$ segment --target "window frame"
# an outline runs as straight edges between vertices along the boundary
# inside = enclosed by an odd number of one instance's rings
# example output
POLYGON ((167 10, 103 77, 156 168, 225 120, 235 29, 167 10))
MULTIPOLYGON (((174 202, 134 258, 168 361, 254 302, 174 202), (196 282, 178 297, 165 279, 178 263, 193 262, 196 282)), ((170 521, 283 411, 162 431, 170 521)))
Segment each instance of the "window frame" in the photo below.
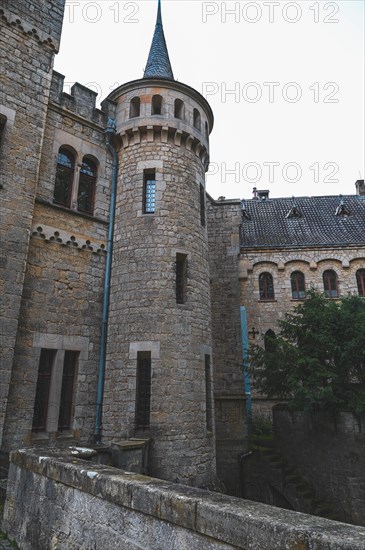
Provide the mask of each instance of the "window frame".
POLYGON ((365 297, 365 268, 359 268, 356 272, 356 279, 357 285, 358 295, 362 297, 365 297))
POLYGON ((185 118, 185 105, 184 101, 179 98, 176 98, 174 102, 174 118, 178 119, 179 120, 184 120, 185 118))
POLYGON ((275 300, 275 295, 274 280, 272 274, 266 271, 259 274, 259 291, 260 301, 271 301, 275 300), (270 282, 268 285, 268 278, 271 282, 271 293, 270 290, 270 282), (263 283, 260 282, 263 281, 263 283))
POLYGON ((200 132, 201 132, 201 123, 202 125, 201 115, 200 111, 196 108, 194 108, 193 113, 193 127, 200 132))
POLYGON ((305 300, 306 296, 306 291, 305 276, 303 272, 299 270, 296 270, 291 273, 290 277, 291 287, 292 300, 305 300), (301 281, 298 280, 301 279, 301 281))
POLYGON ((152 96, 151 105, 151 116, 163 116, 163 98, 160 94, 156 94, 152 96))
POLYGON ((156 212, 156 170, 152 168, 144 170, 143 175, 143 215, 154 215, 156 212))
MULTIPOLYGON (((54 204, 67 208, 71 208, 72 197, 74 185, 75 176, 76 158, 76 154, 72 151, 66 146, 61 146, 58 151, 57 160, 55 180, 54 184, 53 199, 54 204), (66 175, 68 180, 67 199, 66 201, 61 201, 56 197, 56 193, 58 181, 64 175, 66 175), (59 161, 62 156, 63 155, 69 159, 71 165, 69 166, 59 161)), ((65 183, 61 182, 63 187, 65 183)))
POLYGON ((137 358, 136 383, 135 410, 135 429, 138 431, 150 430, 151 412, 152 375, 152 355, 151 351, 137 351, 137 358), (147 385, 147 390, 144 390, 143 385, 147 385))
POLYGON ((77 188, 77 211, 88 214, 93 216, 94 208, 95 198, 98 169, 96 162, 92 159, 87 156, 83 158, 83 159, 79 174, 77 188), (90 193, 90 208, 88 209, 81 208, 79 203, 80 199, 80 187, 81 183, 90 185, 91 189, 90 193), (87 172, 83 170, 84 165, 89 165, 93 171, 93 175, 88 174, 87 172))
POLYGON ((328 269, 323 272, 322 277, 324 293, 326 297, 330 299, 334 299, 339 298, 340 294, 339 295, 338 277, 337 272, 332 269, 328 269), (335 287, 333 290, 332 287, 330 277, 333 273, 334 277, 335 287), (328 284, 328 289, 326 289, 326 284, 328 284), (333 293, 334 292, 337 294, 333 295, 333 293))

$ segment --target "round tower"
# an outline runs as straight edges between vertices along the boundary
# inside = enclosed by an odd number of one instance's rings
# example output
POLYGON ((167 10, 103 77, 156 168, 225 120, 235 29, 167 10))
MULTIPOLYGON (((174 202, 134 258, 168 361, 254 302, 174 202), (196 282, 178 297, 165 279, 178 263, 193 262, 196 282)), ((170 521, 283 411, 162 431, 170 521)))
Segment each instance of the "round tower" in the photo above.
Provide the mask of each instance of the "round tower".
POLYGON ((125 83, 108 96, 117 103, 116 127, 120 139, 118 184, 109 318, 108 345, 103 412, 103 436, 106 441, 135 437, 150 438, 149 474, 157 477, 199 486, 209 484, 215 476, 214 412, 213 407, 210 290, 205 203, 205 174, 209 161, 209 137, 213 124, 213 114, 207 101, 195 90, 174 80, 165 40, 159 2, 156 29, 143 79, 125 83))

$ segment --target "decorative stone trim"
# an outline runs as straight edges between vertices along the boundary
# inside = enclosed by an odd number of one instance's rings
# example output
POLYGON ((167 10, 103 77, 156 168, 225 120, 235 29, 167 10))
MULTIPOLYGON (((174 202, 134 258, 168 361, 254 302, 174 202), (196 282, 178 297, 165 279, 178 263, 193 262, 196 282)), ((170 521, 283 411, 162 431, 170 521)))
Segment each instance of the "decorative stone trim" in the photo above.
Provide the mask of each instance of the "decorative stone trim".
POLYGON ((41 226, 37 224, 32 227, 31 236, 50 242, 56 243, 65 246, 76 248, 80 250, 86 250, 91 252, 94 254, 99 254, 106 255, 106 247, 104 243, 98 242, 92 242, 84 237, 72 235, 65 231, 44 225, 41 226))
POLYGON ((0 15, 7 26, 12 27, 16 27, 22 32, 26 35, 34 37, 40 44, 44 44, 48 46, 53 50, 58 51, 58 44, 56 45, 52 37, 43 31, 34 27, 28 23, 23 21, 16 15, 4 10, 5 9, 0 9, 0 15))

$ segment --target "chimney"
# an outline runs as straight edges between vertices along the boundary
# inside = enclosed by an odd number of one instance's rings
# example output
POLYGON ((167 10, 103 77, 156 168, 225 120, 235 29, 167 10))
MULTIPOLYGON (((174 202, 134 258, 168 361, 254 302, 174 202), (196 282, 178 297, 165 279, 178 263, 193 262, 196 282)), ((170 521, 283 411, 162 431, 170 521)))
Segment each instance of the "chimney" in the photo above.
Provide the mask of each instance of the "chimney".
POLYGON ((364 180, 357 180, 355 184, 356 188, 357 195, 365 196, 365 187, 364 180))
POLYGON ((269 197, 270 190, 257 190, 257 194, 259 199, 262 200, 267 200, 269 197))

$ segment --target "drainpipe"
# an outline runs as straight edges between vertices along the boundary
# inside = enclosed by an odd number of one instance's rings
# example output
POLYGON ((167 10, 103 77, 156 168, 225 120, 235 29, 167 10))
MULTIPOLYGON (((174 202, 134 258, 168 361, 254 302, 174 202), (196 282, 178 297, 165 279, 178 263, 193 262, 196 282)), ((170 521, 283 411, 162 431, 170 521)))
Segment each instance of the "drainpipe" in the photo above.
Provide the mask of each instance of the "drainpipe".
POLYGON ((247 319, 246 313, 246 309, 244 306, 240 306, 241 329, 242 351, 243 361, 244 377, 244 381, 246 400, 246 410, 248 422, 248 431, 250 435, 252 424, 252 409, 251 390, 251 386, 249 372, 248 340, 247 319))
POLYGON ((113 167, 112 180, 111 197, 109 215, 109 224, 107 249, 106 268, 104 284, 103 307, 103 313, 101 331, 100 354, 96 408, 96 415, 94 437, 94 443, 101 444, 101 423, 105 370, 106 357, 107 335, 110 294, 110 287, 112 260, 114 229, 117 185, 118 165, 118 156, 113 141, 116 134, 116 126, 114 118, 109 118, 105 134, 107 148, 113 159, 113 167))

